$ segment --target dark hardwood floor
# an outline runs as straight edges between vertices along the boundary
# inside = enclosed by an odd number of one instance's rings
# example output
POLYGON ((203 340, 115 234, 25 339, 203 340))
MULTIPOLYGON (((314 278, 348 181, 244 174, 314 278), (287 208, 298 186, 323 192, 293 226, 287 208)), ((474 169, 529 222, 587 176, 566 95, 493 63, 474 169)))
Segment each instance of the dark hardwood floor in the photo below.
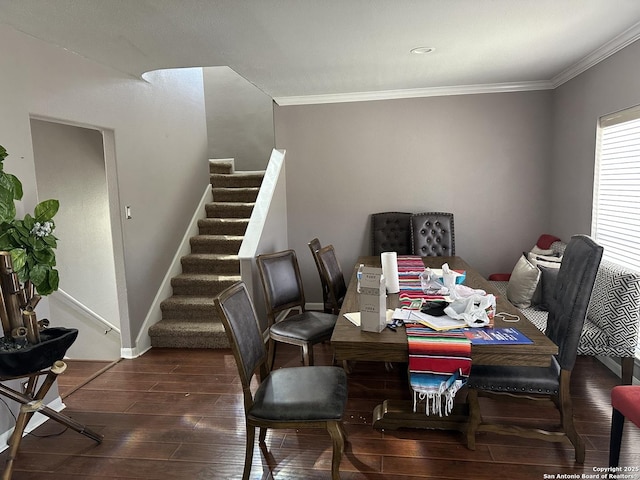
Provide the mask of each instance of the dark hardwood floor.
MULTIPOLYGON (((99 444, 51 420, 24 438, 14 468, 13 480, 196 479, 221 479, 242 478, 245 436, 241 390, 232 354, 229 350, 187 350, 153 349, 137 359, 120 361, 84 385, 83 381, 107 365, 101 362, 68 362, 69 367, 59 380, 67 415, 104 435, 104 441, 99 444)), ((357 363, 350 377, 348 409, 345 420, 350 442, 341 464, 342 479, 386 479, 544 479, 546 475, 594 473, 594 468, 607 466, 611 408, 608 395, 618 379, 593 357, 579 357, 573 376, 572 388, 577 428, 588 445, 584 466, 575 465, 573 449, 569 444, 554 444, 486 433, 478 434, 476 451, 466 449, 461 434, 456 432, 407 430, 377 431, 371 427, 373 408, 385 398, 408 398, 408 390, 401 365, 388 372, 382 363, 357 363)), ((274 479, 330 479, 331 443, 327 432, 277 430, 267 434, 268 458, 256 446, 251 479, 269 478, 269 467, 274 479)), ((485 416, 520 417, 532 419, 548 418, 555 411, 543 407, 535 410, 509 404, 499 405, 484 403, 485 416)), ((620 465, 640 466, 640 431, 632 425, 626 425, 620 465)), ((285 345, 278 348, 276 367, 300 365, 299 350, 285 345)), ((316 346, 316 364, 331 364, 330 344, 316 346)), ((6 450, 0 457, 2 465, 6 459, 6 450)))

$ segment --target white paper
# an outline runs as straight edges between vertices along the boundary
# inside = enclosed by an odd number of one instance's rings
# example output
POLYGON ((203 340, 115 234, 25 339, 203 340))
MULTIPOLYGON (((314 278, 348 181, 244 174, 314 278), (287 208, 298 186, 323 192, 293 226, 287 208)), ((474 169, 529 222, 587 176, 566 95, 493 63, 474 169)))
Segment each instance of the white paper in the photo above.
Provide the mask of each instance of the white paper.
POLYGON ((382 269, 386 282, 386 288, 388 293, 398 293, 400 289, 397 262, 397 252, 383 252, 381 255, 381 261, 382 269))

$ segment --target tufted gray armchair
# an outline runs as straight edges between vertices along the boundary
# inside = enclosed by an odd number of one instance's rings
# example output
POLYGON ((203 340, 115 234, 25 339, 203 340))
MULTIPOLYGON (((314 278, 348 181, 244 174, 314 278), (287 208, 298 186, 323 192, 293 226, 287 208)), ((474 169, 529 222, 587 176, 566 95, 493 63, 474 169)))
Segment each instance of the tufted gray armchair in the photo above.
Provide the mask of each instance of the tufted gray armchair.
POLYGON ((412 254, 422 256, 455 256, 454 216, 453 213, 437 212, 426 212, 411 215, 411 234, 412 254))
POLYGON ((383 252, 393 251, 400 255, 407 255, 411 254, 410 220, 412 214, 403 212, 379 212, 371 215, 372 251, 372 255, 378 256, 383 252))

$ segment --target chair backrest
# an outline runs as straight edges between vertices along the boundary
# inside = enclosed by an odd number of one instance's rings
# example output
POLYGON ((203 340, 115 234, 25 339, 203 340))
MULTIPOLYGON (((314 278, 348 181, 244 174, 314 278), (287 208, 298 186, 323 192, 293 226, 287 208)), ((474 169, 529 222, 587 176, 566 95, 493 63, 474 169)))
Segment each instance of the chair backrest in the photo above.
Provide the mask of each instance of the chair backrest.
POLYGON ((318 238, 314 238, 307 244, 312 254, 321 282, 323 294, 323 298, 325 302, 328 300, 329 292, 325 277, 322 272, 322 268, 319 262, 318 253, 321 248, 321 244, 318 238))
POLYGON ((250 386, 252 378, 257 371, 262 377, 267 374, 266 367, 267 352, 261 335, 254 306, 243 282, 237 282, 220 293, 214 300, 214 304, 223 324, 236 361, 245 396, 245 407, 252 402, 252 398, 250 386))
POLYGON ((305 299, 301 276, 295 250, 290 249, 278 252, 259 255, 256 260, 262 283, 266 305, 267 313, 272 325, 280 312, 294 308, 304 311, 305 305, 305 299))
POLYGON ((332 313, 338 315, 347 290, 342 269, 335 253, 334 245, 329 245, 322 248, 318 253, 318 257, 324 279, 327 284, 329 293, 329 299, 332 305, 332 313))
POLYGON ((586 235, 573 235, 566 248, 558 274, 547 321, 546 334, 559 348, 557 360, 563 370, 572 370, 575 363, 579 341, 596 277, 602 256, 603 248, 586 235))
POLYGON ((411 254, 411 242, 410 223, 411 213, 399 212, 380 212, 371 215, 372 255, 379 255, 383 252, 395 252, 400 255, 407 255, 411 254))
POLYGON ((411 215, 411 235, 412 253, 421 256, 455 256, 455 250, 454 216, 453 213, 438 212, 424 212, 411 215))

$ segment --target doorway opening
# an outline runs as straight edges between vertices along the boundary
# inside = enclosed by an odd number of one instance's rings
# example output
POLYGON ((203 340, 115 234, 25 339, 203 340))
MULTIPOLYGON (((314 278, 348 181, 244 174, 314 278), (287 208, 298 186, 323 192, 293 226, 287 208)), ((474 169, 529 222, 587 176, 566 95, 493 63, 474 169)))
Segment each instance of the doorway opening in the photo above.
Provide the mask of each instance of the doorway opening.
POLYGON ((114 360, 120 358, 122 345, 123 309, 117 279, 119 262, 114 253, 118 247, 113 242, 122 237, 119 222, 114 222, 110 206, 107 167, 105 132, 97 129, 66 124, 46 119, 31 118, 31 127, 38 201, 53 198, 60 200, 60 208, 54 219, 56 225, 54 234, 58 239, 56 258, 60 279, 60 289, 47 297, 51 325, 79 329, 78 338, 66 354, 73 360, 114 360), (115 229, 118 235, 113 235, 115 229))

